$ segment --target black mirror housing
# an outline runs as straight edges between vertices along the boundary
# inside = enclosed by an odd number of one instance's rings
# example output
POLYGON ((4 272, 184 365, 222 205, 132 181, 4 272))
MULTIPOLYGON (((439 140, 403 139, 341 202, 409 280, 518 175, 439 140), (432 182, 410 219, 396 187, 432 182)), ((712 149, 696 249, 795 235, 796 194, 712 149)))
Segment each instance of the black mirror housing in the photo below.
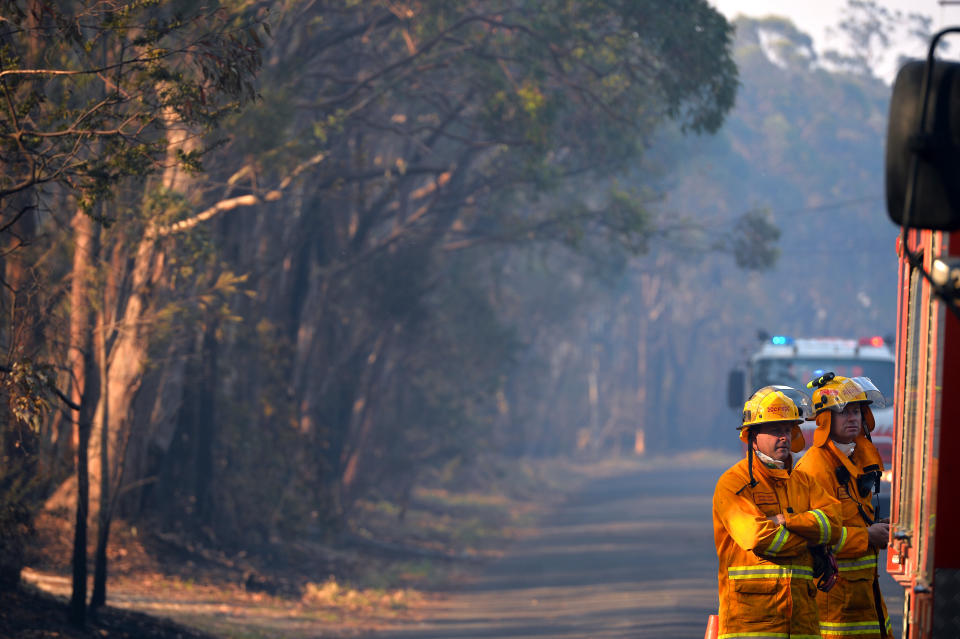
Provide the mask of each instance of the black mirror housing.
POLYGON ((746 376, 744 370, 735 369, 730 371, 728 376, 727 395, 728 406, 733 409, 742 409, 745 399, 746 376))
POLYGON ((889 217, 898 225, 903 225, 909 177, 913 158, 917 160, 917 179, 914 187, 915 203, 907 225, 912 228, 950 231, 960 229, 960 63, 936 61, 933 69, 924 135, 918 135, 923 101, 923 84, 926 65, 925 61, 913 61, 901 67, 894 84, 890 105, 885 163, 886 200, 889 217))

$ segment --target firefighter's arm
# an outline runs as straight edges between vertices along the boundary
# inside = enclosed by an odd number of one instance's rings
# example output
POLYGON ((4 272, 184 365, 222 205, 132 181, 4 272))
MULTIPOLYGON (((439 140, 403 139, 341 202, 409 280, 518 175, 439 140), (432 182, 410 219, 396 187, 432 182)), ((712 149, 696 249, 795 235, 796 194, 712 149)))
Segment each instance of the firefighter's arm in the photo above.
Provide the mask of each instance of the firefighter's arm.
POLYGON ((837 541, 833 543, 832 550, 838 559, 855 558, 865 555, 870 550, 867 528, 864 526, 843 526, 837 541))
POLYGON ((825 491, 813 478, 799 470, 794 470, 795 475, 802 475, 809 494, 810 510, 798 513, 789 513, 784 515, 787 529, 804 538, 812 545, 827 544, 834 544, 839 540, 842 530, 842 522, 840 502, 825 491))
POLYGON ((749 491, 741 491, 740 495, 730 487, 718 486, 714 496, 714 510, 735 543, 745 550, 750 551, 762 556, 774 557, 793 556, 806 551, 807 541, 799 536, 791 533, 787 528, 772 521, 757 507, 749 497, 749 491))

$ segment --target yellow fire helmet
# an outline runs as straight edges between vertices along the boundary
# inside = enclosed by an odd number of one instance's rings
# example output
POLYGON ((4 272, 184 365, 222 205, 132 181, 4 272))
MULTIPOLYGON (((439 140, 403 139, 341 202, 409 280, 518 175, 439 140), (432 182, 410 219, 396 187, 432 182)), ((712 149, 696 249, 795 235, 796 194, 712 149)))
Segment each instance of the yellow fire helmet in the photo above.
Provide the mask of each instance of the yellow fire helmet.
POLYGON ((817 427, 814 433, 814 446, 823 446, 829 438, 832 420, 829 418, 830 412, 841 412, 847 404, 858 403, 863 404, 863 425, 865 436, 875 428, 875 422, 871 407, 883 408, 886 404, 883 395, 868 377, 858 377, 848 378, 828 373, 808 383, 808 387, 815 388, 812 399, 817 427))
MULTIPOLYGON (((827 409, 837 412, 841 412, 848 403, 865 402, 878 408, 882 408, 885 404, 883 395, 876 387, 869 378, 865 377, 848 378, 840 376, 835 376, 823 383, 813 391, 812 400, 815 413, 818 414, 827 409)), ((807 385, 813 387, 824 376, 807 385)))
POLYGON ((755 391, 747 401, 744 406, 739 434, 741 441, 748 442, 750 427, 777 422, 792 422, 794 426, 791 437, 791 452, 800 452, 806 446, 799 424, 814 417, 809 398, 803 392, 788 386, 768 386, 755 391))

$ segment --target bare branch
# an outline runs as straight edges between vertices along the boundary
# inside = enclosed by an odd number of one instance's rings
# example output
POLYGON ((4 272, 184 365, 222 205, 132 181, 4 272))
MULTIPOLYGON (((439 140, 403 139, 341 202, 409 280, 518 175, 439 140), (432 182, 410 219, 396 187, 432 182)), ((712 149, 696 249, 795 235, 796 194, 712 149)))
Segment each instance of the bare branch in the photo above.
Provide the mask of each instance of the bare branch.
POLYGON ((149 240, 167 236, 190 229, 222 212, 228 211, 239 207, 259 204, 263 201, 256 195, 249 194, 220 201, 205 210, 190 218, 176 222, 168 226, 149 230, 146 235, 149 240))
POLYGON ((288 176, 281 181, 277 188, 266 192, 262 198, 254 193, 222 200, 194 216, 167 226, 149 230, 145 236, 149 239, 156 239, 178 233, 193 228, 223 212, 246 206, 251 206, 265 202, 276 201, 282 197, 282 191, 288 187, 296 177, 300 176, 305 170, 322 162, 326 157, 322 152, 297 166, 288 176))

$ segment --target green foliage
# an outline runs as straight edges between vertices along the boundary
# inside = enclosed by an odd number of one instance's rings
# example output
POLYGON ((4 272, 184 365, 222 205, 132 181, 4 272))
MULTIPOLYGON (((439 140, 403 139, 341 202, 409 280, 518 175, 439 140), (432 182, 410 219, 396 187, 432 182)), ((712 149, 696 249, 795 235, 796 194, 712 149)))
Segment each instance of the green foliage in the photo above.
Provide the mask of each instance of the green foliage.
POLYGON ((642 254, 647 252, 649 237, 655 228, 646 202, 637 193, 621 189, 613 189, 610 195, 610 201, 603 219, 608 220, 608 226, 610 235, 609 242, 616 243, 618 239, 622 240, 632 254, 642 254))
POLYGON ((402 497, 402 488, 422 473, 457 458, 472 459, 476 453, 496 446, 493 428, 497 418, 496 405, 492 402, 506 374, 513 367, 519 346, 511 329, 503 325, 481 289, 470 283, 470 264, 451 264, 441 283, 425 301, 431 312, 422 321, 405 326, 402 335, 406 342, 402 359, 396 363, 404 383, 388 390, 388 396, 379 398, 393 417, 381 424, 376 438, 367 452, 370 460, 367 484, 392 497, 402 497))
MULTIPOLYGON (((146 175, 163 167, 165 129, 176 121, 182 126, 214 126, 225 111, 250 101, 256 96, 253 78, 261 63, 260 19, 207 6, 172 12, 172 2, 132 2, 116 6, 97 2, 45 3, 43 11, 29 11, 22 2, 7 1, 3 3, 5 19, 0 34, 0 82, 8 99, 0 110, 0 145, 5 161, 0 176, 0 203, 12 194, 44 184, 57 184, 77 193, 81 207, 90 212, 97 201, 111 196, 113 187, 126 178, 146 175)), ((181 156, 180 160, 193 169, 200 168, 195 157, 181 156)))
POLYGON ((324 501, 327 496, 319 480, 323 470, 315 466, 303 442, 302 424, 298 423, 296 407, 291 401, 286 374, 294 355, 292 346, 280 328, 264 318, 255 324, 251 322, 224 328, 237 346, 242 367, 231 376, 230 383, 235 384, 256 372, 258 386, 249 393, 240 395, 227 394, 218 396, 218 436, 214 450, 211 489, 215 505, 215 529, 221 543, 231 546, 262 548, 273 542, 272 534, 301 535, 321 529, 332 506, 324 501))
POLYGON ((0 412, 0 591, 16 586, 24 559, 24 550, 32 529, 33 515, 37 506, 40 481, 36 472, 37 460, 37 446, 41 422, 49 410, 49 396, 51 392, 50 369, 39 367, 29 360, 21 360, 0 372, 3 403, 0 412))
MULTIPOLYGON (((99 127, 134 126, 133 135, 84 139, 77 161, 56 173, 90 206, 110 194, 119 196, 108 217, 118 222, 102 236, 117 274, 103 277, 111 310, 123 310, 133 264, 151 271, 146 283, 135 291, 147 308, 135 328, 148 327, 151 361, 128 423, 145 424, 130 448, 150 452, 131 481, 158 476, 150 494, 172 500, 154 511, 171 527, 189 525, 222 542, 267 547, 285 535, 331 532, 354 500, 370 492, 402 500, 421 472, 529 438, 569 451, 576 431, 551 432, 554 417, 567 425, 582 416, 581 405, 556 398, 582 397, 584 349, 567 360, 557 385, 536 375, 555 372, 551 340, 568 350, 563 321, 581 322, 578 304, 622 287, 630 257, 650 251, 662 220, 653 215, 651 191, 624 178, 656 132, 670 122, 684 132, 714 132, 732 105, 737 83, 729 24, 703 0, 671 3, 615 1, 430 0, 406 7, 377 0, 370 2, 286 4, 269 41, 245 26, 267 27, 230 3, 176 14, 171 3, 132 4, 99 32, 71 30, 61 68, 86 69, 103 57, 129 71, 122 100, 91 73, 38 84, 48 104, 56 93, 59 121, 50 113, 52 130, 86 108, 99 127), (152 227, 170 227, 244 196, 259 205, 226 209, 194 227, 144 243, 152 227), (519 429, 518 369, 537 390, 536 428, 519 429), (157 172, 169 162, 191 175, 190 187, 158 188, 157 172), (201 152, 178 149, 179 128, 205 134, 201 152), (262 61, 269 67, 259 97, 247 82, 262 61), (207 509, 193 478, 210 477, 207 509), (168 433, 169 447, 147 433, 168 433)), ((45 103, 20 101, 33 114, 45 103)))
POLYGON ((889 88, 876 78, 843 70, 829 71, 810 53, 810 38, 781 18, 741 19, 737 21, 736 57, 742 82, 737 105, 716 137, 693 139, 671 137, 652 152, 662 158, 668 171, 666 208, 695 215, 704 235, 689 253, 660 257, 664 283, 651 305, 660 313, 651 328, 656 343, 649 354, 658 371, 647 391, 673 410, 647 412, 647 423, 671 423, 671 428, 660 432, 674 446, 692 437, 713 437, 718 445, 736 445, 728 436, 735 414, 719 408, 708 418, 685 408, 684 397, 697 396, 722 407, 724 372, 739 365, 753 348, 756 329, 797 336, 856 336, 891 333, 896 318, 896 259, 894 251, 897 229, 883 216, 883 144, 889 88), (723 256, 704 255, 703 246, 713 246, 734 257, 740 269, 733 268, 723 256))
POLYGON ((734 226, 731 246, 737 265, 742 268, 752 270, 760 270, 772 268, 780 254, 780 250, 777 244, 781 234, 780 230, 773 220, 770 210, 757 209, 746 212, 738 218, 734 226))
MULTIPOLYGON (((2 381, 2 393, 5 400, 6 408, 13 420, 5 419, 3 428, 15 430, 21 427, 27 427, 34 435, 38 433, 43 419, 50 408, 49 397, 52 384, 51 367, 36 364, 27 358, 15 362, 0 374, 2 381)), ((22 448, 23 437, 16 437, 15 447, 22 448)))
MULTIPOLYGON (((756 328, 796 335, 860 335, 889 333, 895 319, 895 228, 882 216, 882 146, 888 88, 874 78, 824 70, 812 53, 810 38, 782 18, 740 19, 735 50, 741 84, 738 103, 716 136, 685 137, 672 127, 659 130, 656 144, 634 170, 615 182, 647 216, 637 215, 641 253, 624 260, 611 243, 568 221, 591 211, 576 196, 602 210, 611 201, 582 185, 574 195, 540 199, 577 249, 594 268, 546 249, 527 261, 503 258, 498 309, 519 326, 518 339, 527 347, 504 387, 510 408, 510 447, 540 454, 631 451, 641 430, 647 450, 688 449, 691 441, 734 447, 730 436, 734 415, 723 408, 725 372, 740 364, 753 347, 756 328), (591 375, 595 380, 596 403, 591 407, 591 375)), ((596 218, 596 222, 618 219, 609 214, 596 218)))
MULTIPOLYGON (((312 21, 303 16, 295 25, 284 25, 301 49, 290 53, 308 73, 299 75, 280 65, 275 84, 263 93, 285 101, 258 110, 257 122, 277 122, 276 113, 288 113, 288 101, 309 86, 302 117, 279 122, 290 142, 267 153, 294 161, 306 155, 305 141, 332 152, 320 179, 345 186, 361 178, 370 197, 409 191, 423 184, 424 171, 435 177, 454 166, 457 187, 445 187, 444 210, 456 209, 466 199, 475 198, 474 210, 483 211, 464 234, 488 236, 492 231, 500 241, 523 235, 550 216, 550 211, 512 198, 531 193, 552 193, 565 183, 578 181, 588 191, 603 191, 608 185, 592 186, 640 154, 651 131, 666 119, 675 120, 685 131, 715 131, 733 103, 738 74, 730 56, 732 30, 719 13, 700 0, 684 1, 666 11, 655 2, 529 2, 521 0, 482 3, 465 1, 426 3, 395 20, 392 8, 379 2, 361 3, 312 21), (371 35, 356 39, 349 30, 356 24, 370 24, 371 35), (340 42, 336 49, 306 43, 340 42), (384 178, 369 177, 369 171, 380 171, 384 178)), ((243 116, 239 124, 259 137, 243 116)), ((587 206, 602 216, 606 209, 587 206)), ((614 218, 609 226, 624 225, 614 218)))

